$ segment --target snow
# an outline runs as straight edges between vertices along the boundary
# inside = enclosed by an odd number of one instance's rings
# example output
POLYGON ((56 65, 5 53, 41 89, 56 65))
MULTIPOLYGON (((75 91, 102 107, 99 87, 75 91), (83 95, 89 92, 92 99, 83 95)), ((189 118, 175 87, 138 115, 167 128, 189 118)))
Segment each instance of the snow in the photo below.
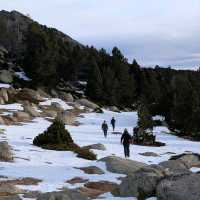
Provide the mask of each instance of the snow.
POLYGON ((0 109, 10 110, 17 111, 15 110, 23 111, 23 106, 21 104, 17 103, 12 103, 14 104, 6 104, 0 105, 0 109))
MULTIPOLYGON (((0 140, 7 140, 14 152, 15 162, 11 163, 0 163, 0 174, 13 179, 25 177, 31 177, 43 180, 42 182, 35 186, 18 186, 21 188, 34 191, 49 192, 58 190, 64 187, 73 188, 82 186, 83 184, 71 185, 65 182, 75 177, 80 177, 94 181, 101 181, 101 180, 114 182, 119 184, 120 182, 119 177, 124 177, 125 175, 111 173, 106 170, 105 162, 90 161, 76 157, 76 154, 72 152, 45 150, 32 145, 33 138, 46 129, 50 124, 50 122, 42 118, 35 118, 32 123, 24 123, 23 126, 8 126, 0 125, 0 129, 5 129, 5 134, 0 136, 0 140), (102 169, 106 173, 102 175, 94 175, 86 174, 76 167, 86 167, 89 166, 96 166, 102 169)), ((102 143, 106 147, 106 151, 94 150, 98 158, 113 155, 124 157, 123 152, 123 147, 120 143, 120 135, 113 135, 111 128, 110 121, 113 116, 116 120, 116 132, 122 132, 126 127, 131 134, 134 126, 135 127, 137 123, 137 112, 128 112, 116 113, 104 110, 104 114, 96 113, 88 113, 83 115, 77 119, 81 124, 80 126, 66 126, 76 143, 82 146, 98 143, 102 143), (105 119, 109 126, 109 132, 107 140, 104 137, 101 128, 101 124, 105 119)), ((186 140, 169 134, 169 130, 165 127, 156 127, 153 131, 159 141, 166 143, 166 146, 160 147, 148 147, 131 145, 131 155, 130 159, 143 162, 149 164, 156 164, 169 159, 174 154, 180 154, 190 151, 196 153, 200 153, 199 143, 186 140), (145 152, 154 152, 158 154, 158 157, 146 157, 139 154, 145 152)), ((40 104, 45 105, 51 105, 52 102, 57 102, 65 109, 71 109, 66 103, 59 99, 48 99, 40 104)), ((10 104, 8 105, 0 105, 0 108, 11 110, 21 110, 22 108, 21 104, 10 104)), ((129 200, 135 198, 119 198, 113 197, 109 192, 103 195, 104 199, 111 200, 129 200)), ((193 168, 190 170, 196 172, 197 168, 193 168)), ((147 200, 156 200, 156 198, 150 198, 147 200)))
POLYGON ((15 72, 16 75, 21 79, 26 81, 30 81, 31 79, 26 76, 25 72, 21 71, 22 72, 15 72))
POLYGON ((193 173, 197 173, 200 172, 200 167, 193 167, 189 170, 192 171, 193 173))
POLYGON ((153 117, 153 120, 157 120, 164 121, 165 119, 165 117, 158 115, 157 115, 153 117))
POLYGON ((9 84, 0 83, 0 88, 10 88, 12 86, 9 84))
POLYGON ((56 98, 51 98, 53 99, 47 99, 46 101, 42 102, 40 102, 40 105, 45 106, 49 106, 54 102, 60 104, 60 105, 64 110, 68 110, 73 109, 73 107, 68 105, 66 102, 60 99, 56 98))

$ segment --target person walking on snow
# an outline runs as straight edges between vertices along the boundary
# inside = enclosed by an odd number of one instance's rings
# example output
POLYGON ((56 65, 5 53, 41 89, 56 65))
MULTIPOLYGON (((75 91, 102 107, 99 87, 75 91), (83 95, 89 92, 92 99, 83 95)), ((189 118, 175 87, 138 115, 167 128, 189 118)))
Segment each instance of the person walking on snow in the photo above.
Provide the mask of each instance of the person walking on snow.
POLYGON ((102 125, 102 129, 104 133, 105 139, 107 136, 108 126, 105 120, 102 125))
POLYGON ((132 138, 130 134, 129 134, 127 129, 125 129, 121 137, 121 143, 123 144, 124 148, 124 153, 125 157, 130 157, 130 147, 129 149, 131 141, 132 138))
POLYGON ((114 117, 112 117, 111 122, 112 128, 113 126, 113 132, 115 129, 115 125, 116 121, 114 117))

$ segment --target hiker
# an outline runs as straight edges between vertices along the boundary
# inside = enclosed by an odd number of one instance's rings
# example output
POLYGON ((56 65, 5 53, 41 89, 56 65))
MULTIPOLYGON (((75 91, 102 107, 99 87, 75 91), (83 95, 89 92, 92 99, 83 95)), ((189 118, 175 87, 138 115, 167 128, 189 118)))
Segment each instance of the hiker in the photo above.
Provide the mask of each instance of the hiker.
POLYGON ((115 129, 115 125, 116 121, 114 117, 112 117, 111 122, 112 128, 113 126, 113 132, 115 129))
POLYGON ((122 143, 124 147, 124 151, 125 157, 129 157, 130 155, 130 148, 129 150, 130 144, 132 139, 130 134, 129 134, 127 129, 125 129, 121 137, 121 143, 122 143))
POLYGON ((107 136, 108 126, 105 120, 102 125, 102 129, 104 133, 105 139, 107 136))

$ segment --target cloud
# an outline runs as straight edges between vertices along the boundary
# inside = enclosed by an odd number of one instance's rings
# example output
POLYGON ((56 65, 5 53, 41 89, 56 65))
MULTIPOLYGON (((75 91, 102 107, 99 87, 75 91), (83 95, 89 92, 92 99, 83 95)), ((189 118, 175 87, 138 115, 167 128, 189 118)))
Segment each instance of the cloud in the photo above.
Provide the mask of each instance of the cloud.
POLYGON ((200 17, 200 0, 169 0, 165 1, 155 0, 104 0, 47 0, 43 1, 35 0, 1 0, 0 9, 11 10, 15 9, 25 14, 29 13, 33 18, 43 24, 57 28, 79 41, 85 44, 97 46, 98 48, 105 47, 109 52, 113 46, 118 46, 127 57, 131 60, 136 57, 142 65, 154 65, 159 64, 165 66, 169 65, 190 66, 199 65, 200 61, 198 57, 193 56, 200 53, 199 39, 200 31, 200 26, 198 20, 200 17))

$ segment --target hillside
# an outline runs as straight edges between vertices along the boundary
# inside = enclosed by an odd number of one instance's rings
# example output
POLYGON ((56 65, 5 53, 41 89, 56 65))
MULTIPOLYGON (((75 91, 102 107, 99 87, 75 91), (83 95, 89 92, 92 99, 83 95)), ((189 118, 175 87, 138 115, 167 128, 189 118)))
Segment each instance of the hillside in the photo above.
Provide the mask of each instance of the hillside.
POLYGON ((27 87, 35 89, 42 87, 46 92, 55 96, 60 96, 61 93, 70 93, 75 99, 87 97, 101 106, 115 106, 121 109, 137 109, 140 103, 145 104, 152 116, 157 115, 163 115, 171 130, 175 131, 179 135, 189 137, 199 141, 200 124, 199 122, 200 110, 200 94, 199 90, 200 82, 200 75, 199 71, 189 71, 174 70, 170 68, 162 68, 156 65, 155 69, 150 68, 148 69, 140 67, 135 59, 131 65, 117 47, 114 47, 110 56, 104 49, 98 50, 93 47, 84 46, 71 38, 55 29, 46 27, 15 11, 12 12, 0 11, 0 43, 2 51, 2 56, 0 66, 3 71, 3 77, 11 77, 10 72, 25 73, 29 81, 16 77, 12 78, 14 87, 27 87))

